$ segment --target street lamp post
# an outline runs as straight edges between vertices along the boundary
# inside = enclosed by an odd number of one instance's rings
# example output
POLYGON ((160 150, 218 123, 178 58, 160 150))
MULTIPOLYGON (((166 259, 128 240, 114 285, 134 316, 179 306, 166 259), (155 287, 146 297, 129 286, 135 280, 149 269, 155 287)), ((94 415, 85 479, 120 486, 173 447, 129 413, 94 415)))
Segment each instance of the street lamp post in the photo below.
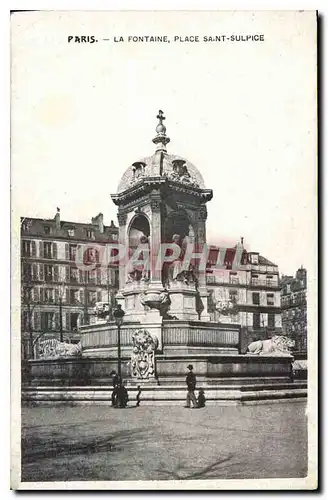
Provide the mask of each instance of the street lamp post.
POLYGON ((114 319, 117 326, 117 331, 118 335, 117 340, 117 347, 118 365, 118 369, 119 387, 123 386, 122 385, 121 366, 121 327, 125 313, 120 304, 118 304, 113 313, 114 319))
POLYGON ((65 291, 65 287, 64 282, 61 282, 58 287, 58 291, 59 311, 59 324, 60 338, 60 342, 62 342, 64 341, 63 336, 63 298, 65 291))
POLYGON ((63 342, 63 329, 62 312, 62 298, 60 295, 59 300, 59 318, 60 336, 60 342, 63 342))

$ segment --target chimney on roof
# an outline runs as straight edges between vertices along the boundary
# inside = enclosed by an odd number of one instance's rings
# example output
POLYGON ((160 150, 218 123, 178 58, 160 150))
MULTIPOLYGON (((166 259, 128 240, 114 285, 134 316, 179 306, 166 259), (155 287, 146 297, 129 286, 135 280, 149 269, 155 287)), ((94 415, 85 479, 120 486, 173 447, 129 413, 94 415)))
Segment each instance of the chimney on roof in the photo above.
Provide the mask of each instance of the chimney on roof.
POLYGON ((57 210, 54 218, 55 220, 56 229, 60 229, 61 228, 60 213, 60 209, 61 208, 57 207, 57 210))
POLYGON ((92 218, 91 222, 98 227, 100 233, 104 233, 104 229, 103 214, 101 213, 100 212, 97 216, 92 218))

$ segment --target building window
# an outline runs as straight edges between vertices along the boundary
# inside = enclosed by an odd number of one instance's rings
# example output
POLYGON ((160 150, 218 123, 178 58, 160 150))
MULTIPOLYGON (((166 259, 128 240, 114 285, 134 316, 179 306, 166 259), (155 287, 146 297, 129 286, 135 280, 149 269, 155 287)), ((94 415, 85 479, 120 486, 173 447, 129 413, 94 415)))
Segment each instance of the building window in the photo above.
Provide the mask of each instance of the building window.
POLYGON ((51 331, 56 329, 56 327, 54 319, 54 313, 52 312, 42 312, 41 315, 41 329, 44 331, 51 331))
POLYGON ((94 231, 95 230, 89 229, 86 230, 86 235, 88 239, 93 239, 95 238, 94 231))
POLYGON ((268 314, 268 328, 274 328, 275 326, 275 315, 273 314, 268 314))
POLYGON ((252 274, 251 277, 251 285, 257 286, 261 283, 259 283, 258 275, 256 274, 252 274))
POLYGON ((230 284, 239 284, 239 278, 237 273, 231 272, 229 274, 229 280, 230 284))
POLYGON ((25 232, 29 231, 30 228, 32 224, 32 221, 27 219, 24 219, 21 225, 23 231, 25 232))
POLYGON ((70 330, 73 331, 77 331, 78 327, 78 321, 79 313, 71 313, 70 316, 70 330))
POLYGON ((78 282, 79 273, 77 268, 75 268, 71 267, 70 270, 70 281, 73 282, 78 282))
POLYGON ((50 288, 45 288, 44 291, 44 299, 46 303, 54 303, 54 290, 50 288))
POLYGON ((253 328, 260 328, 260 313, 253 313, 253 328))
POLYGON ((258 254, 251 254, 250 257, 251 264, 258 265, 258 254))
POLYGON ((75 229, 73 228, 68 228, 68 236, 73 237, 75 234, 75 229))
POLYGON ((260 303, 260 294, 257 292, 253 292, 252 295, 252 303, 255 305, 259 305, 260 303))
POLYGON ((88 271, 86 272, 87 278, 87 282, 90 283, 96 283, 97 279, 97 274, 96 270, 91 270, 93 271, 88 271))
POLYGON ((26 257, 31 257, 32 253, 32 242, 28 240, 24 240, 23 243, 23 256, 26 257))
POLYGON ((44 268, 45 276, 45 281, 49 282, 54 280, 54 267, 51 265, 45 265, 44 268))
POLYGON ((238 293, 237 290, 229 290, 229 299, 232 303, 236 304, 237 302, 238 293))
POLYGON ((46 235, 50 235, 51 233, 51 227, 49 226, 44 226, 44 232, 46 235))
POLYGON ((273 306, 274 304, 274 294, 270 294, 272 293, 268 294, 267 295, 267 305, 269 305, 273 306))
POLYGON ((70 292, 70 304, 74 304, 73 305, 78 303, 78 296, 79 290, 73 289, 71 289, 70 292))
POLYGON ((267 276, 266 284, 268 287, 272 287, 275 286, 275 282, 273 280, 273 276, 267 276))
POLYGON ((23 274, 22 278, 24 281, 28 281, 32 280, 32 268, 31 264, 24 263, 23 266, 23 274))
POLYGON ((97 299, 97 292, 95 291, 88 291, 87 296, 87 300, 89 305, 94 305, 96 303, 97 299))
POLYGON ((23 311, 22 314, 22 329, 24 330, 28 330, 29 328, 29 316, 28 311, 23 311))
POLYGON ((74 261, 76 260, 77 246, 78 245, 69 245, 69 259, 70 261, 74 261))
POLYGON ((43 252, 44 258, 51 259, 52 259, 53 256, 52 251, 52 243, 50 242, 44 242, 43 247, 43 252))

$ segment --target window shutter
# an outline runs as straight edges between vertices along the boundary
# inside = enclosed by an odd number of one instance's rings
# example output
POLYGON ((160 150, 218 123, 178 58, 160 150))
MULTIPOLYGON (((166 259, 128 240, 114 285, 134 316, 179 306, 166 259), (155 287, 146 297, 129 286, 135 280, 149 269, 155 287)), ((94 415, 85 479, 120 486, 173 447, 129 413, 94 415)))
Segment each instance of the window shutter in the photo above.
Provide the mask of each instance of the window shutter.
POLYGON ((88 283, 88 271, 84 271, 84 282, 87 283, 88 283))
POLYGON ((65 280, 66 282, 70 282, 70 270, 69 266, 65 266, 65 280))
POLYGON ((40 313, 38 312, 34 312, 34 316, 33 320, 34 324, 34 330, 39 331, 41 326, 40 323, 40 313))
POLYGON ((44 278, 44 273, 45 269, 44 264, 39 264, 39 280, 44 281, 45 277, 44 278))
POLYGON ((59 312, 55 312, 53 316, 53 322, 52 329, 58 331, 60 330, 60 323, 59 312))
POLYGON ((59 270, 58 266, 54 266, 54 281, 56 281, 57 282, 59 278, 59 270))
POLYGON ((32 257, 36 257, 36 242, 34 241, 32 241, 32 257))
POLYGON ((79 282, 82 283, 84 282, 83 277, 84 279, 83 271, 81 270, 79 270, 79 282))
POLYGON ((97 302, 101 302, 102 300, 102 295, 101 291, 97 291, 97 302))
POLYGON ((69 258, 69 245, 67 242, 65 245, 65 260, 67 260, 68 262, 69 258))
MULTIPOLYGON (((39 277, 38 276, 38 266, 37 264, 33 264, 32 267, 32 278, 33 280, 37 280, 41 278, 39 277)), ((40 263, 39 266, 42 266, 40 263)))
POLYGON ((55 292, 53 293, 55 293, 54 297, 55 299, 55 303, 58 304, 59 302, 59 289, 57 288, 55 288, 55 292))
POLYGON ((57 243, 54 242, 53 245, 53 259, 57 260, 57 243))
POLYGON ((82 303, 80 304, 84 304, 84 290, 80 290, 79 293, 79 301, 82 303))
POLYGON ((39 302, 40 298, 39 289, 39 287, 34 287, 33 291, 34 293, 34 302, 39 302))
POLYGON ((70 302, 70 292, 68 288, 66 290, 66 303, 69 304, 70 302))
POLYGON ((97 279, 96 277, 97 281, 97 284, 101 284, 101 270, 102 269, 98 268, 96 270, 97 279))
POLYGON ((70 313, 68 312, 66 312, 66 330, 69 331, 71 330, 70 325, 70 313))
POLYGON ((44 254, 43 242, 41 240, 39 243, 39 254, 40 258, 43 258, 44 254))

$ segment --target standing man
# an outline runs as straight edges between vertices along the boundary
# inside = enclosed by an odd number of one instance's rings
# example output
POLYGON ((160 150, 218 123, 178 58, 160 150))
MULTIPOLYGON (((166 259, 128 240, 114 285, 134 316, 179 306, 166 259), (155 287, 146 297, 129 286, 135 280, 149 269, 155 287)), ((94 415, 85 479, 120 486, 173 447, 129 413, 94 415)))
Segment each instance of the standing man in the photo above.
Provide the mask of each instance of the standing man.
POLYGON ((117 399, 119 388, 119 379, 118 375, 114 369, 112 372, 111 370, 110 376, 112 376, 112 380, 113 388, 111 399, 112 401, 112 406, 117 407, 117 399))
POLYGON ((191 364, 187 367, 189 371, 186 377, 187 391, 186 405, 185 408, 190 408, 190 400, 191 400, 193 404, 193 408, 197 408, 197 401, 194 393, 196 386, 196 377, 194 373, 193 372, 193 364, 192 366, 191 364))

